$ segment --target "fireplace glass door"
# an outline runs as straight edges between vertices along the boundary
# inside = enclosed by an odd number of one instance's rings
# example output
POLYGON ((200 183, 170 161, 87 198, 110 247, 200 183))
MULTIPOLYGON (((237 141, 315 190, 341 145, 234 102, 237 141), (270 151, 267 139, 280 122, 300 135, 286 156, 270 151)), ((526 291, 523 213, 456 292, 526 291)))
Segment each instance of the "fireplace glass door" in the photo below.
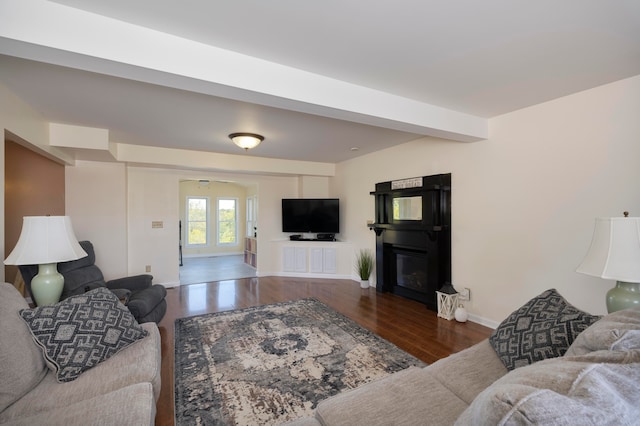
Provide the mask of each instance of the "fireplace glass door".
POLYGON ((396 266, 396 285, 403 287, 422 293, 427 293, 427 269, 426 252, 422 252, 397 249, 395 250, 396 266))

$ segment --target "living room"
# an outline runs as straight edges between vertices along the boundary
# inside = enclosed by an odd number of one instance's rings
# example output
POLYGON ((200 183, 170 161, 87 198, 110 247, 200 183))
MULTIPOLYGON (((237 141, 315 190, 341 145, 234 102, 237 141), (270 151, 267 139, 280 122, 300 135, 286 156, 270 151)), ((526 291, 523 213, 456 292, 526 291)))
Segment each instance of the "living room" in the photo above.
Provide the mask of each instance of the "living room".
MULTIPOLYGON (((370 194, 379 182, 445 173, 452 173, 452 285, 471 290, 471 299, 465 303, 471 321, 495 328, 512 310, 548 288, 555 288, 575 306, 593 314, 606 314, 605 294, 614 283, 575 272, 590 245, 595 217, 621 217, 623 210, 640 217, 640 168, 636 167, 640 152, 640 68, 633 74, 574 91, 566 91, 557 97, 482 119, 488 135, 470 143, 420 134, 408 141, 338 162, 286 160, 254 156, 251 151, 232 154, 119 143, 111 140, 103 125, 79 122, 62 124, 51 120, 33 106, 0 75, 0 127, 5 129, 5 136, 65 165, 65 213, 71 217, 77 238, 91 240, 98 249, 102 270, 108 278, 144 273, 148 264, 156 282, 171 287, 179 284, 176 239, 179 223, 179 181, 184 180, 213 179, 255 183, 259 202, 258 229, 259 234, 257 276, 283 276, 280 246, 289 236, 281 231, 281 198, 332 197, 341 199, 341 231, 338 238, 349 245, 350 256, 342 256, 336 277, 357 280, 350 257, 360 248, 375 248, 375 235, 366 225, 374 216, 374 197, 370 194), (93 151, 95 159, 74 160, 51 136, 62 134, 66 140, 81 139, 80 149, 93 151), (152 228, 152 222, 163 222, 163 228, 152 228), (115 156, 103 156, 117 150, 115 156)), ((11 56, 15 46, 6 42, 0 66, 16 65, 11 56)), ((266 139, 262 144, 277 143, 276 137, 266 139)), ((11 34, 2 34, 4 42, 11 34)))
MULTIPOLYGON (((640 132, 635 114, 639 106, 640 77, 634 77, 490 119, 491 137, 484 141, 468 144, 425 138, 335 165, 335 177, 286 177, 255 175, 260 199, 259 229, 262 242, 279 241, 287 237, 280 229, 280 199, 300 196, 333 196, 343 200, 341 238, 356 247, 373 248, 375 236, 365 225, 374 215, 372 191, 377 182, 441 173, 452 172, 452 267, 453 285, 470 288, 473 296, 466 305, 473 320, 493 326, 508 314, 511 308, 553 285, 576 305, 592 313, 603 313, 607 283, 574 272, 589 247, 595 216, 621 216, 622 211, 640 211, 637 183, 640 172, 634 164, 640 149, 636 141, 640 132), (310 180, 313 192, 307 195, 301 187, 310 180)), ((178 183, 181 178, 202 176, 197 171, 129 166, 123 164, 84 161, 66 169, 67 214, 72 217, 77 236, 91 240, 105 252, 129 252, 126 263, 107 268, 104 273, 112 277, 144 272, 144 265, 152 263, 157 282, 173 285, 179 280, 175 241, 178 219, 178 183), (165 229, 151 229, 150 220, 164 220, 165 229), (95 227, 94 217, 101 217, 101 226, 95 227), (105 218, 103 211, 113 212, 105 218)), ((45 149, 47 123, 19 98, 3 87, 2 127, 45 149)), ((276 255, 267 243, 259 247, 258 275, 272 275, 281 271, 276 255)), ((221 179, 247 179, 242 174, 216 173, 221 179)))
MULTIPOLYGON (((269 243, 288 238, 280 230, 280 198, 334 196, 342 200, 340 239, 351 243, 355 249, 374 247, 374 236, 365 224, 374 217, 373 198, 370 194, 377 182, 442 173, 452 173, 452 273, 453 285, 472 289, 472 297, 466 306, 475 320, 491 325, 501 320, 515 305, 553 284, 578 306, 596 314, 604 312, 602 301, 608 286, 597 279, 575 274, 575 269, 588 249, 595 216, 620 216, 623 211, 640 212, 640 200, 637 195, 639 171, 633 159, 638 158, 637 96, 640 77, 635 76, 487 119, 489 137, 477 142, 463 143, 430 137, 418 137, 413 141, 336 164, 292 161, 118 144, 121 162, 72 161, 49 140, 49 121, 3 84, 1 126, 36 148, 75 165, 66 167, 67 214, 71 216, 78 235, 93 240, 104 252, 127 253, 126 258, 107 266, 105 273, 110 276, 142 272, 149 264, 158 282, 173 286, 179 281, 175 250, 178 221, 178 181, 185 178, 200 179, 204 173, 193 169, 210 168, 206 175, 224 180, 246 180, 248 176, 258 187, 260 237, 258 275, 277 274, 281 269, 279 259, 269 243), (151 229, 150 221, 164 221, 164 229, 151 229), (96 227, 94 217, 102 221, 96 227)), ((102 128, 91 133, 94 140, 83 142, 92 147, 107 145, 96 152, 101 152, 111 147, 102 128)))

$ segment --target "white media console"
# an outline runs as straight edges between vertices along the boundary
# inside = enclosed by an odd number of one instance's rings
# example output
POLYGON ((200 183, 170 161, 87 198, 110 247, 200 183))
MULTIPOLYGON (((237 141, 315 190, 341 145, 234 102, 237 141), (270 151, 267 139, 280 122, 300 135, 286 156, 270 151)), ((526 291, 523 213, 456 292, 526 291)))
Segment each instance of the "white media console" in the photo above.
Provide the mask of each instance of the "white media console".
POLYGON ((280 256, 279 263, 281 267, 281 276, 288 276, 353 279, 353 247, 351 243, 336 241, 312 241, 306 240, 294 241, 286 240, 274 242, 274 253, 280 256))

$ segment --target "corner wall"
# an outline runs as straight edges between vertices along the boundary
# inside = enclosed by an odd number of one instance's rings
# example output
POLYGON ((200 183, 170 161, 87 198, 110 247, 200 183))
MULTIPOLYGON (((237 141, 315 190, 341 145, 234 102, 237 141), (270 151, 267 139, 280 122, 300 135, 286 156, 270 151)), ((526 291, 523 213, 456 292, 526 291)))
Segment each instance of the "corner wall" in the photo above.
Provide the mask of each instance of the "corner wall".
POLYGON ((74 167, 66 167, 65 172, 66 198, 66 212, 71 217, 76 237, 80 240, 90 240, 94 246, 96 257, 96 263, 101 269, 107 280, 128 276, 127 259, 127 206, 126 202, 127 184, 127 174, 126 165, 119 163, 113 163, 78 161, 74 167))
MULTIPOLYGON (((0 213, 3 225, 5 220, 4 215, 5 206, 4 197, 5 174, 4 165, 5 160, 4 147, 5 138, 8 137, 8 132, 35 145, 42 146, 46 145, 48 138, 48 125, 39 114, 10 91, 0 82, 0 131, 2 131, 0 155, 0 184, 4 195, 0 199, 0 213)), ((5 242, 4 225, 0 229, 0 248, 3 261, 8 254, 4 249, 5 242)), ((0 268, 0 278, 4 283, 5 279, 4 268, 0 268)))
POLYGON ((357 247, 374 247, 374 237, 365 225, 374 215, 373 197, 369 195, 377 182, 442 173, 452 172, 452 261, 454 286, 471 288, 471 302, 464 302, 473 319, 494 326, 528 299, 549 288, 556 288, 570 302, 580 308, 596 314, 606 313, 605 294, 614 282, 579 274, 574 271, 588 250, 596 216, 621 216, 625 209, 640 217, 640 121, 637 117, 640 106, 640 76, 631 78, 490 119, 490 139, 467 144, 425 138, 339 164, 331 188, 344 202, 345 237, 357 247))
MULTIPOLYGON (((5 175, 4 198, 7 209, 4 211, 5 253, 9 254, 15 246, 21 234, 24 216, 65 215, 65 167, 61 164, 44 157, 21 145, 5 137, 5 175)), ((13 265, 4 266, 6 282, 14 283, 19 268, 13 265)))

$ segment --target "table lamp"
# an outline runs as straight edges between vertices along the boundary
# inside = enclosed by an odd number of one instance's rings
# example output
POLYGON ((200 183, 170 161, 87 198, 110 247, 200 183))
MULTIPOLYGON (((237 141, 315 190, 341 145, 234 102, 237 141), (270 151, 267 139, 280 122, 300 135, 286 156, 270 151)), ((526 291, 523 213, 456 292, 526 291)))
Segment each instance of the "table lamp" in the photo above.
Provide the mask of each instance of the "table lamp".
POLYGON ((632 307, 640 307, 640 217, 628 217, 628 212, 624 212, 624 217, 604 218, 596 218, 594 233, 590 248, 586 256, 576 271, 585 274, 613 280, 617 280, 616 286, 608 291, 606 297, 607 309, 609 313, 632 307))
POLYGON ((31 280, 31 292, 38 306, 54 304, 59 301, 64 285, 64 278, 57 270, 57 263, 81 258, 87 255, 78 242, 73 231, 70 218, 66 216, 25 216, 23 220, 23 227, 18 241, 15 247, 3 263, 10 265, 39 265, 39 273, 31 280))

